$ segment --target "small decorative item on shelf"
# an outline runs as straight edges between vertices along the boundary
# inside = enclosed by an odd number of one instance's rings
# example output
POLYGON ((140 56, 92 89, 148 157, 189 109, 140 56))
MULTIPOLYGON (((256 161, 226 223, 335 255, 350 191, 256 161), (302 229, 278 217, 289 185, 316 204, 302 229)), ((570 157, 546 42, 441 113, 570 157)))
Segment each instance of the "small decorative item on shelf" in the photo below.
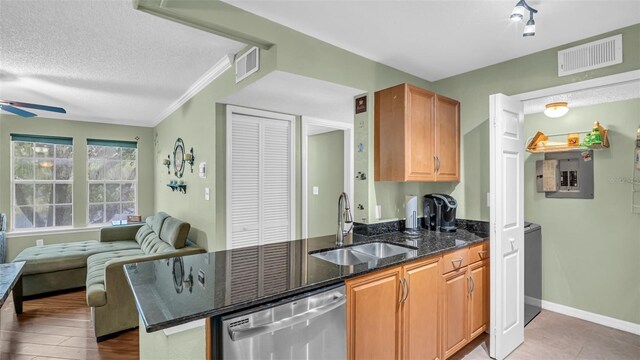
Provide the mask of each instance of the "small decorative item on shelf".
POLYGON ((188 153, 185 153, 184 158, 185 162, 189 164, 190 166, 190 172, 193 173, 193 169, 195 158, 193 148, 193 146, 188 153))
POLYGON ((127 221, 130 223, 138 223, 142 222, 142 217, 139 215, 131 215, 127 216, 127 221))
POLYGON ((601 144, 602 144, 602 136, 601 136, 599 128, 600 128, 600 125, 598 121, 597 120, 594 124, 594 126, 591 135, 592 145, 601 144))
POLYGON ((575 147, 579 146, 580 142, 580 137, 578 133, 569 133, 567 139, 567 145, 570 146, 575 147))
POLYGON ((185 184, 183 180, 177 181, 179 180, 170 180, 170 183, 166 185, 173 190, 171 191, 175 191, 177 190, 182 193, 185 194, 186 194, 187 185, 185 184))
POLYGON ((168 171, 169 176, 171 174, 170 169, 171 164, 170 155, 168 155, 166 160, 165 158, 163 161, 163 166, 166 166, 168 171))

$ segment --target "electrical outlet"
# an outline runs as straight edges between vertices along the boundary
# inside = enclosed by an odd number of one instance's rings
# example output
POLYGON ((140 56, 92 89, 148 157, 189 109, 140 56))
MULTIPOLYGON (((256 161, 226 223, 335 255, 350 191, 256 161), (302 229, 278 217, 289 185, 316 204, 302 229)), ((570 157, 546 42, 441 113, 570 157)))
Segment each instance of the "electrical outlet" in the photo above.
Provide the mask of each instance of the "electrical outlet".
POLYGON ((313 186, 313 195, 318 195, 319 193, 319 187, 317 186, 313 186))
POLYGON ((37 239, 36 242, 36 246, 39 247, 43 247, 44 245, 44 240, 42 239, 37 239))
POLYGON ((209 201, 210 199, 210 188, 206 187, 208 188, 205 188, 205 200, 209 201))

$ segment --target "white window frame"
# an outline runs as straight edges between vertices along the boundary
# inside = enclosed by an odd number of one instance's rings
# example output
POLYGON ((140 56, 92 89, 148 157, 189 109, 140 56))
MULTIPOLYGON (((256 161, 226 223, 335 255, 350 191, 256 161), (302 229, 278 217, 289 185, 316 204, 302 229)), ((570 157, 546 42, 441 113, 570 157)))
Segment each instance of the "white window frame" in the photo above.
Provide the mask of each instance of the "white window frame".
MULTIPOLYGON (((135 180, 93 180, 89 179, 89 161, 91 160, 88 155, 89 147, 90 146, 115 147, 116 146, 94 145, 87 145, 86 150, 86 174, 85 174, 87 183, 86 188, 86 192, 87 196, 86 201, 86 217, 87 227, 102 227, 106 225, 112 225, 111 220, 108 220, 102 223, 90 223, 90 206, 99 204, 90 202, 90 185, 95 184, 105 184, 105 200, 103 203, 102 201, 105 220, 106 220, 106 205, 111 204, 120 203, 122 207, 123 200, 116 202, 106 202, 106 184, 117 184, 134 183, 135 198, 134 203, 135 211, 134 209, 135 214, 138 214, 139 204, 139 191, 138 187, 139 169, 139 152, 137 147, 135 148, 136 152, 135 162, 136 170, 136 175, 135 180)), ((126 147, 116 147, 121 149, 126 149, 126 147)), ((121 157, 120 162, 131 160, 123 160, 121 157)), ((131 201, 125 201, 125 203, 129 203, 131 201)))
MULTIPOLYGON (((10 152, 11 202, 11 224, 10 222, 11 231, 16 233, 40 231, 74 229, 74 182, 73 171, 74 167, 75 145, 66 145, 72 147, 72 157, 70 158, 71 164, 72 180, 55 180, 56 173, 55 154, 55 146, 60 144, 47 143, 45 140, 41 142, 29 142, 35 145, 38 143, 54 145, 54 153, 52 157, 40 158, 35 157, 35 150, 33 150, 33 155, 29 158, 19 157, 22 159, 27 159, 38 160, 47 159, 51 160, 53 164, 52 173, 52 180, 35 180, 35 166, 34 169, 34 180, 16 180, 14 174, 15 161, 14 142, 27 142, 10 140, 10 152), (52 184, 53 188, 53 203, 48 206, 65 205, 71 205, 71 225, 59 226, 35 227, 35 188, 37 184, 52 184), (16 203, 15 184, 34 184, 34 204, 31 206, 34 207, 34 226, 29 228, 17 228, 15 223, 16 219, 15 208, 19 207, 16 203), (71 192, 72 194, 71 203, 55 204, 55 185, 60 184, 71 185, 71 192)), ((53 217, 53 224, 55 224, 56 213, 54 208, 53 217)))
POLYGON ((295 239, 296 229, 296 199, 295 195, 297 186, 295 179, 296 175, 295 168, 296 156, 295 158, 296 145, 295 141, 296 127, 296 116, 229 105, 226 105, 226 194, 225 199, 226 207, 226 224, 225 233, 227 249, 232 249, 232 238, 231 236, 232 222, 231 216, 232 212, 232 205, 230 201, 232 189, 232 123, 232 118, 234 114, 287 121, 290 121, 290 156, 291 160, 289 173, 291 186, 290 189, 290 218, 291 222, 289 239, 283 239, 283 241, 291 240, 295 239))

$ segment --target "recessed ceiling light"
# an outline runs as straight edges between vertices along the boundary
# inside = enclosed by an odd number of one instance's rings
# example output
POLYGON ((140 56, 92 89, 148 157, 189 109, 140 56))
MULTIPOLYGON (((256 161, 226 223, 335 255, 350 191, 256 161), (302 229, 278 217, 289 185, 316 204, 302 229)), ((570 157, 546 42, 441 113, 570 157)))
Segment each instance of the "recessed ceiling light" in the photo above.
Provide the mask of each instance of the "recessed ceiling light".
POLYGON ((566 102, 556 102, 552 103, 546 104, 545 108, 544 113, 547 117, 554 118, 558 118, 563 116, 568 113, 569 109, 568 108, 568 103, 566 102))

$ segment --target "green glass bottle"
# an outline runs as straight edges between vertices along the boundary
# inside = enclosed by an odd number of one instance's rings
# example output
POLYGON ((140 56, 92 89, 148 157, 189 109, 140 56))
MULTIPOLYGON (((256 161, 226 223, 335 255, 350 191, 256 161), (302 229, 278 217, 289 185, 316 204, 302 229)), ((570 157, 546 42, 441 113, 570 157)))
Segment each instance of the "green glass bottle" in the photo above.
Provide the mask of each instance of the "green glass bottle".
POLYGON ((593 145, 598 144, 602 144, 602 138, 600 134, 599 127, 599 122, 595 121, 594 126, 591 135, 591 142, 593 145))

